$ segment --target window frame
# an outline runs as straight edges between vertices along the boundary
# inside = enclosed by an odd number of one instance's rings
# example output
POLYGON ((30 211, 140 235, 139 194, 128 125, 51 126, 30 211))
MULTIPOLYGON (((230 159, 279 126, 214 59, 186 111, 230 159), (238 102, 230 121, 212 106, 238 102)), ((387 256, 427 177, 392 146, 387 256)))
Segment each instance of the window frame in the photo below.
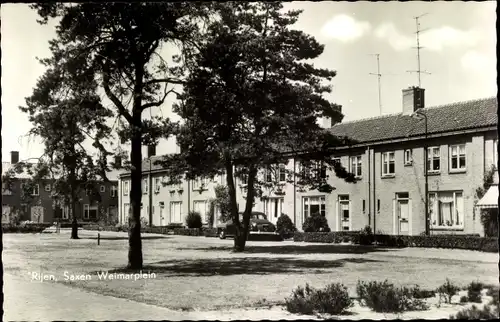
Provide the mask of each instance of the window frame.
POLYGON ((107 190, 106 189, 105 185, 100 185, 100 192, 103 193, 107 190))
POLYGON ((306 196, 302 197, 302 215, 304 223, 306 219, 310 216, 311 216, 311 205, 315 205, 317 204, 310 201, 317 200, 319 207, 320 213, 324 218, 326 215, 326 196, 324 195, 313 195, 311 196, 306 196), (306 204, 308 208, 306 212, 306 204))
POLYGON ((124 196, 128 196, 130 191, 130 185, 129 180, 124 180, 122 183, 122 191, 123 189, 122 195, 124 196))
POLYGON ((427 161, 426 159, 427 165, 427 173, 434 174, 440 173, 441 171, 441 151, 440 146, 433 146, 427 148, 427 161), (439 169, 434 169, 434 162, 432 162, 436 160, 440 161, 439 162, 439 169), (437 150, 438 151, 438 155, 439 156, 435 157, 433 151, 437 150))
POLYGON ((200 213, 201 216, 204 223, 208 223, 209 221, 209 213, 210 209, 208 200, 193 200, 193 211, 198 211, 196 205, 204 204, 204 213, 200 213))
POLYGON ((382 177, 394 177, 396 168, 395 163, 395 151, 389 151, 387 152, 382 152, 381 155, 381 164, 382 168, 381 171, 382 177), (392 162, 393 166, 393 172, 390 172, 390 166, 392 162), (391 162, 390 157, 391 155, 393 156, 393 160, 391 162), (387 169, 384 168, 387 163, 387 169))
POLYGON ((286 179, 287 175, 286 170, 286 165, 282 163, 280 163, 277 168, 278 172, 278 178, 277 178, 279 183, 285 183, 287 178, 286 179), (283 175, 283 179, 282 177, 283 175))
POLYGON ((354 174, 356 178, 361 178, 362 176, 362 155, 357 155, 359 156, 351 156, 350 159, 350 172, 354 174))
POLYGON ((84 204, 83 207, 83 219, 89 220, 94 219, 98 219, 99 213, 99 209, 98 205, 92 204, 84 204), (92 211, 95 210, 96 212, 96 217, 94 218, 90 218, 90 213, 92 209, 92 211), (86 213, 87 210, 87 215, 86 213))
POLYGON ((155 193, 159 193, 161 188, 161 181, 162 181, 160 177, 155 177, 154 180, 154 191, 155 193))
POLYGON ((199 177, 191 181, 192 189, 194 191, 205 190, 209 190, 207 188, 208 181, 207 178, 206 178, 199 177))
POLYGON ((149 177, 145 177, 147 178, 143 178, 142 183, 142 194, 148 194, 149 192, 149 177))
POLYGON ((39 196, 40 194, 40 189, 39 184, 34 184, 33 187, 32 196, 39 196))
POLYGON ((116 187, 118 186, 112 185, 110 191, 110 196, 112 197, 116 197, 118 188, 116 187))
POLYGON ((44 189, 46 192, 50 192, 52 187, 51 186, 50 182, 48 185, 47 183, 44 187, 44 189))
POLYGON ((463 190, 454 190, 452 191, 435 191, 429 192, 429 200, 434 200, 433 204, 429 203, 429 216, 431 221, 430 224, 431 229, 442 230, 464 230, 465 212, 465 198, 463 190), (458 213, 460 222, 460 224, 447 225, 443 217, 443 225, 439 224, 440 210, 440 195, 445 194, 449 194, 452 193, 452 208, 450 209, 452 216, 452 221, 457 213, 458 209, 457 202, 457 195, 461 195, 462 201, 461 207, 462 205, 461 213, 458 213))
POLYGON ((404 152, 404 164, 405 166, 409 166, 413 164, 413 153, 412 149, 405 149, 404 152))
POLYGON ((449 172, 465 172, 467 169, 467 160, 466 145, 467 144, 464 143, 460 144, 454 144, 449 146, 449 172), (457 158, 456 162, 457 164, 457 168, 453 168, 453 148, 457 148, 457 154, 455 157, 457 158), (460 160, 462 156, 463 156, 464 160, 464 166, 460 168, 460 160), (463 147, 463 155, 461 153, 460 155, 460 147, 463 147))

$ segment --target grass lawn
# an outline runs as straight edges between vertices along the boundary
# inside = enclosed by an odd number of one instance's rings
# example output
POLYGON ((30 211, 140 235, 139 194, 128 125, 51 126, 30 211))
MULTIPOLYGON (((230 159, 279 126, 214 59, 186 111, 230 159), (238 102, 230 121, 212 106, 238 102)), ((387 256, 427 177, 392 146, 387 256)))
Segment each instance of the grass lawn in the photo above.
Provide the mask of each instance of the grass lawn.
POLYGON ((95 292, 152 304, 173 309, 195 310, 212 310, 221 308, 258 306, 282 303, 295 287, 307 283, 314 287, 321 287, 329 283, 340 282, 346 285, 353 297, 357 280, 388 280, 397 285, 419 284, 421 288, 434 289, 446 281, 446 277, 461 287, 476 279, 486 284, 498 284, 498 254, 458 250, 432 249, 389 249, 358 246, 284 242, 249 242, 246 253, 231 253, 232 240, 220 240, 214 238, 144 234, 143 239, 144 272, 154 272, 157 278, 137 280, 98 280, 96 271, 123 272, 127 261, 128 240, 126 233, 101 232, 101 245, 97 246, 96 231, 80 231, 80 240, 70 240, 68 231, 58 234, 3 234, 3 260, 5 273, 18 275, 30 278, 32 272, 54 275, 58 282, 95 292), (88 273, 92 275, 92 280, 76 281, 64 281, 64 272, 74 275, 88 273))

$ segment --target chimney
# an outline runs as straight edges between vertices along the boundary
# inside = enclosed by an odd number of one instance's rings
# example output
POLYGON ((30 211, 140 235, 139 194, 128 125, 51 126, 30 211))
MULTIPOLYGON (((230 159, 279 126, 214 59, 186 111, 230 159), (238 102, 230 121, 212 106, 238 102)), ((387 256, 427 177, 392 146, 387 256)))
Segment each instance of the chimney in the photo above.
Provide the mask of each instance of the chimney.
POLYGON ((156 145, 152 144, 153 145, 148 145, 147 148, 147 154, 148 158, 149 158, 156 155, 156 145))
POLYGON ((424 96, 425 89, 420 88, 415 86, 403 89, 403 115, 410 115, 419 109, 425 107, 425 94, 424 96))
POLYGON ((9 152, 11 153, 11 164, 15 164, 19 162, 19 151, 13 151, 9 152))
MULTIPOLYGON (((338 123, 332 123, 332 118, 324 115, 322 123, 322 127, 326 129, 331 128, 336 124, 338 123)), ((337 104, 336 109, 340 114, 342 114, 342 107, 339 105, 338 106, 337 104)), ((341 119, 343 117, 342 115, 341 119)), ((339 123, 342 121, 338 122, 339 123)))

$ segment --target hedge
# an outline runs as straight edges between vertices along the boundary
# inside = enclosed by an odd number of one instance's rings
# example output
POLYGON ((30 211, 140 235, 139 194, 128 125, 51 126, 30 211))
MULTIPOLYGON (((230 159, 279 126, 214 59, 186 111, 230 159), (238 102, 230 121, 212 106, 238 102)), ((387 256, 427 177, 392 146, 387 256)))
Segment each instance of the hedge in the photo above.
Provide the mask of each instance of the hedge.
MULTIPOLYGON (((416 247, 435 248, 460 249, 477 250, 487 252, 498 252, 498 238, 488 237, 478 237, 474 235, 446 235, 424 236, 408 236, 386 235, 377 234, 371 237, 378 245, 394 247, 416 247)), ((294 236, 294 242, 301 242, 336 243, 343 241, 351 242, 355 244, 359 244, 359 232, 316 232, 312 233, 296 232, 294 236)))
POLYGON ((16 225, 8 224, 2 224, 2 232, 5 233, 40 233, 44 230, 53 225, 50 223, 35 223, 31 224, 16 225))
MULTIPOLYGON (((141 227, 141 232, 144 233, 167 234, 181 235, 192 236, 203 236, 204 228, 200 229, 196 228, 188 229, 190 228, 171 228, 168 226, 164 226, 162 227, 141 227)), ((82 227, 87 230, 102 231, 106 231, 121 232, 119 231, 127 232, 129 229, 125 226, 106 226, 90 225, 86 225, 82 227)), ((180 227, 176 225, 170 227, 180 227)))
POLYGON ((218 236, 218 232, 217 228, 209 228, 204 230, 204 236, 207 237, 216 237, 218 236))

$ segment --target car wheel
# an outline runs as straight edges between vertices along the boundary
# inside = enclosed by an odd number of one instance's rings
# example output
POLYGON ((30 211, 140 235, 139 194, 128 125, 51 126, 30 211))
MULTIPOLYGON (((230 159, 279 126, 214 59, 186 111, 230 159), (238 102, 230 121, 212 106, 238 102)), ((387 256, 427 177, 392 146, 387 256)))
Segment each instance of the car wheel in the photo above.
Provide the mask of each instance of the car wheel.
POLYGON ((220 230, 219 234, 219 238, 221 239, 225 239, 226 237, 225 232, 222 228, 222 230, 220 230))

